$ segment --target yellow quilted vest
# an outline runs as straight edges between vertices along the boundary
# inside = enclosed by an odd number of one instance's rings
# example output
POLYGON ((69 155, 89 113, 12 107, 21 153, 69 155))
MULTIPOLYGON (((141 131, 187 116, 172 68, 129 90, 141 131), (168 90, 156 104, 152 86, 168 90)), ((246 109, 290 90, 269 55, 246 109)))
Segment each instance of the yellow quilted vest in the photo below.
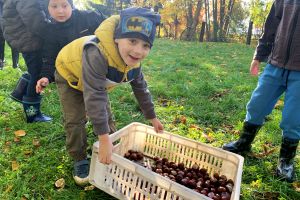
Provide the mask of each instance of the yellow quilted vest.
POLYGON ((90 36, 86 36, 75 40, 64 47, 59 53, 56 60, 56 69, 59 74, 66 80, 71 87, 78 90, 83 91, 82 74, 82 55, 83 49, 86 44, 93 44, 98 47, 103 55, 107 60, 109 66, 115 68, 119 71, 124 73, 124 77, 122 81, 126 79, 128 71, 134 68, 140 68, 140 63, 134 66, 127 66, 124 62, 120 56, 116 45, 114 41, 114 33, 115 29, 119 22, 119 16, 116 15, 111 17, 106 20, 99 26, 95 32, 95 35, 90 36), (92 42, 95 36, 101 41, 98 43, 92 42))

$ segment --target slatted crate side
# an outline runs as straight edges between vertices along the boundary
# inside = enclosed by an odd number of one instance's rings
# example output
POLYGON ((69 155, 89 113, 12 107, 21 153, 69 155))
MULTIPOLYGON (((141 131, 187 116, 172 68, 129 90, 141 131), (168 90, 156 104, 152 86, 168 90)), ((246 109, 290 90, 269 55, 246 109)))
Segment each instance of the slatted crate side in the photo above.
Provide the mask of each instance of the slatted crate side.
POLYGON ((187 167, 191 167, 194 163, 198 164, 200 168, 204 168, 208 169, 208 173, 211 175, 216 172, 223 174, 232 179, 236 179, 236 170, 239 164, 239 158, 227 154, 229 153, 220 149, 212 148, 211 146, 199 143, 180 136, 175 135, 165 132, 165 134, 159 134, 154 131, 153 128, 142 125, 144 124, 135 123, 125 131, 129 130, 127 135, 123 134, 122 133, 123 137, 121 139, 121 147, 118 147, 123 151, 118 155, 124 155, 127 150, 132 149, 137 150, 143 152, 146 156, 155 157, 155 156, 162 157, 167 157, 171 161, 178 163, 183 162, 187 167))
MULTIPOLYGON (((178 200, 185 199, 210 199, 189 189, 155 173, 124 158, 123 155, 130 149, 141 151, 146 155, 152 157, 156 156, 163 157, 167 157, 169 160, 177 163, 182 162, 190 168, 195 162, 202 168, 207 168, 210 173, 217 172, 225 175, 229 178, 233 179, 235 183, 232 195, 231 200, 239 199, 241 175, 243 162, 243 158, 220 149, 179 136, 166 132, 163 134, 159 134, 154 131, 152 127, 138 123, 133 123, 111 135, 111 140, 114 142, 118 141, 118 144, 114 145, 113 165, 118 166, 118 169, 109 168, 112 170, 105 172, 104 180, 105 184, 94 181, 102 178, 98 173, 104 165, 100 164, 97 157, 92 157, 94 163, 96 163, 98 177, 95 173, 95 166, 91 166, 91 183, 97 187, 109 193, 119 199, 161 199, 165 200, 174 199, 178 200), (156 188, 156 192, 152 191, 150 185, 156 188), (123 179, 131 175, 131 179, 123 179)), ((97 150, 93 154, 97 155, 97 150)))

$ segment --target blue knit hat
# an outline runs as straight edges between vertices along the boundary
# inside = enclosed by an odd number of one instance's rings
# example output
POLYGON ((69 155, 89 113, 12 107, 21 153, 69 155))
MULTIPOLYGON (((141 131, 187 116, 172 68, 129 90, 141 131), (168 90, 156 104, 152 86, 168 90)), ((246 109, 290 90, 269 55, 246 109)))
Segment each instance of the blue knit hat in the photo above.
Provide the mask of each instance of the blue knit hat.
POLYGON ((160 24, 160 15, 146 8, 131 7, 126 9, 122 10, 120 16, 120 22, 118 26, 115 31, 115 37, 116 39, 121 38, 138 38, 148 42, 152 47, 156 32, 156 26, 160 24))

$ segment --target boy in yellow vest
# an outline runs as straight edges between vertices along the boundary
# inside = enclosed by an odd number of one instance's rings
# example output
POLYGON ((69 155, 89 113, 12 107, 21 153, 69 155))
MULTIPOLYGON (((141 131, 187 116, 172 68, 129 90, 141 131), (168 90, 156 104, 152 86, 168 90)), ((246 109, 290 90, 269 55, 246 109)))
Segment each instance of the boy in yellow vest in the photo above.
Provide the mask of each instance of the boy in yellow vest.
POLYGON ((86 153, 87 141, 85 126, 86 118, 86 111, 93 126, 94 133, 97 135, 100 143, 99 152, 99 162, 106 164, 111 163, 112 147, 112 143, 109 137, 110 130, 109 125, 109 109, 108 90, 119 84, 126 82, 130 83, 134 94, 145 117, 150 120, 157 133, 163 131, 163 126, 156 116, 153 102, 141 69, 141 62, 150 52, 155 37, 156 27, 160 22, 160 16, 148 9, 134 7, 123 10, 119 16, 113 16, 104 21, 98 28, 93 36, 88 36, 77 39, 66 46, 61 50, 56 60, 56 68, 55 79, 57 86, 64 115, 65 125, 65 130, 67 134, 67 150, 71 156, 75 160, 74 169, 74 177, 76 184, 83 185, 88 182, 89 164, 86 153))

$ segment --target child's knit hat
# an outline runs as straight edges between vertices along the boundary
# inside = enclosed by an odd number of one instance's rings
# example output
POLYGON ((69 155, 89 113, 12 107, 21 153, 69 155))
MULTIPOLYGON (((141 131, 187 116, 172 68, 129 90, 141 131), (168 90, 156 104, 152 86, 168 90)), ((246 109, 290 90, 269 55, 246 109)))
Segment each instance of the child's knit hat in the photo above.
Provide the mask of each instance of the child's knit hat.
POLYGON ((160 24, 160 15, 146 8, 131 7, 126 9, 122 10, 120 16, 120 21, 118 26, 115 31, 115 38, 138 38, 150 43, 151 47, 152 47, 156 32, 156 26, 160 24))
MULTIPOLYGON (((73 0, 67 0, 71 6, 73 8, 74 8, 73 4, 73 0)), ((46 2, 45 6, 46 4, 46 8, 48 8, 49 2, 51 0, 46 0, 45 4, 46 2)))

